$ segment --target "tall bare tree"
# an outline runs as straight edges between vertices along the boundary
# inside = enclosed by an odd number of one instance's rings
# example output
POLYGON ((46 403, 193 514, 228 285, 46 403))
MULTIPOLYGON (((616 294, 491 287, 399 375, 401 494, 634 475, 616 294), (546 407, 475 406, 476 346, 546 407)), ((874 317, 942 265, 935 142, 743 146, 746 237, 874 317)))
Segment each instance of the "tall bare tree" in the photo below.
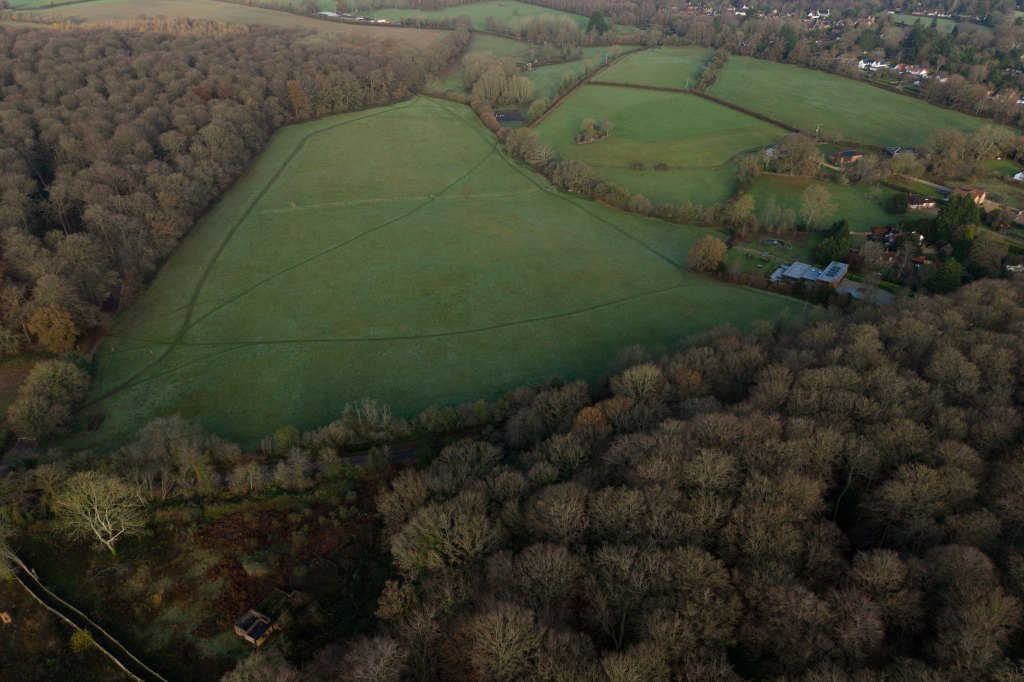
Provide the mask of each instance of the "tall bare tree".
POLYGON ((78 539, 93 538, 116 556, 116 544, 121 538, 139 534, 145 526, 146 518, 145 511, 132 489, 118 478, 93 471, 77 473, 69 479, 57 499, 57 517, 59 525, 70 537, 78 539))

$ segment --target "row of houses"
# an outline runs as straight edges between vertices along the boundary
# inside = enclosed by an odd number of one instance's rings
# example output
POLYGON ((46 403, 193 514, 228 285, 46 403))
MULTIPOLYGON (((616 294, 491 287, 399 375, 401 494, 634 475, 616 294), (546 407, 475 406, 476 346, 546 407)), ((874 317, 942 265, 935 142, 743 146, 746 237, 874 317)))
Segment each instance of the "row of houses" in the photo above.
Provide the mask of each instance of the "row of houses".
POLYGON ((329 11, 318 11, 316 15, 334 19, 341 19, 346 21, 379 24, 390 24, 389 20, 385 19, 378 19, 370 17, 358 16, 349 13, 329 11))
POLYGON ((858 63, 858 68, 865 71, 891 70, 903 75, 913 76, 920 79, 929 77, 929 73, 928 69, 914 65, 902 63, 893 66, 884 61, 876 59, 861 59, 858 63))

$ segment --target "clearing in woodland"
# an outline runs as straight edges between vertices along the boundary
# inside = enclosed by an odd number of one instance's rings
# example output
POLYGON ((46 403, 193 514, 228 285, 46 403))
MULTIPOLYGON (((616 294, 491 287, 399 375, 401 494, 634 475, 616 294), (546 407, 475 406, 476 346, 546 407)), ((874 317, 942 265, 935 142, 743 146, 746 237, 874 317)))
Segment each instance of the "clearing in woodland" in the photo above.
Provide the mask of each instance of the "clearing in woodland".
POLYGON ((585 85, 574 92, 536 127, 541 139, 565 157, 591 164, 600 175, 636 193, 642 193, 655 202, 712 204, 724 201, 735 192, 736 156, 765 147, 779 140, 785 131, 739 112, 692 95, 612 86, 585 85), (575 138, 585 118, 612 122, 612 134, 597 142, 577 145, 575 138), (666 170, 653 170, 657 164, 665 164, 666 170), (644 170, 630 170, 638 167, 637 162, 644 164, 644 170))
POLYGON ((369 26, 325 20, 278 11, 213 0, 91 0, 46 10, 47 16, 74 18, 99 22, 132 20, 142 15, 150 17, 188 18, 239 24, 262 24, 285 28, 303 29, 325 33, 389 38, 423 48, 443 36, 445 32, 426 29, 369 26))
POLYGON ((970 133, 994 124, 990 121, 934 106, 926 102, 851 79, 795 66, 743 57, 732 57, 721 71, 717 82, 707 91, 710 95, 813 134, 819 126, 823 139, 840 139, 882 146, 914 147, 923 145, 932 131, 939 128, 951 128, 970 133))
POLYGON ((595 379, 619 350, 631 344, 664 344, 723 323, 739 325, 798 311, 800 302, 694 275, 685 266, 688 248, 709 231, 619 212, 552 189, 542 177, 512 163, 467 107, 420 97, 401 104, 284 128, 167 262, 149 291, 116 321, 97 353, 95 382, 81 416, 84 422, 106 416, 97 432, 82 437, 84 446, 105 448, 117 445, 155 416, 179 412, 207 429, 249 445, 283 423, 308 428, 336 418, 345 403, 371 396, 408 415, 428 406, 497 397, 507 390, 557 375, 595 379))

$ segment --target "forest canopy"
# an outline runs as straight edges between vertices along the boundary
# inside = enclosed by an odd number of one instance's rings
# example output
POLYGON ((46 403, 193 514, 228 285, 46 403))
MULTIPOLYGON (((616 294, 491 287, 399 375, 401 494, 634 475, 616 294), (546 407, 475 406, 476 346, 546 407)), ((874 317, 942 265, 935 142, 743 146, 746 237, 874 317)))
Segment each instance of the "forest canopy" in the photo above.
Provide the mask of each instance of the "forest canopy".
POLYGON ((618 373, 596 403, 581 384, 554 385, 536 394, 507 423, 504 440, 452 443, 427 469, 403 471, 379 500, 398 574, 379 598, 383 630, 372 640, 353 645, 344 663, 355 680, 374 665, 389 667, 395 679, 690 680, 1019 680, 1024 562, 1020 529, 1024 514, 1024 452, 1021 442, 1024 389, 1024 286, 986 280, 965 288, 951 298, 927 298, 808 327, 792 335, 756 338, 725 332, 675 354, 634 364, 618 373))

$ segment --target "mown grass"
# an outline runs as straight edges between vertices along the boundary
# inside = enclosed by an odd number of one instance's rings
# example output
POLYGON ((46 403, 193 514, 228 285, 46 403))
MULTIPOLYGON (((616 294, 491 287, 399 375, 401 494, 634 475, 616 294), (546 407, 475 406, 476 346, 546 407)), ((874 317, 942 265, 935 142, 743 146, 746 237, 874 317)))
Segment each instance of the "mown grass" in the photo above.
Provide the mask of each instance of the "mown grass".
POLYGON ((769 124, 692 95, 607 86, 587 85, 577 90, 536 128, 541 138, 565 157, 581 160, 594 166, 599 173, 635 192, 643 193, 656 202, 691 202, 709 204, 725 200, 734 192, 735 156, 760 148, 779 140, 785 132, 769 124), (579 145, 574 140, 583 119, 589 117, 599 121, 610 120, 614 127, 612 135, 598 142, 579 145), (631 172, 628 164, 637 161, 643 162, 648 170, 631 172), (666 164, 669 170, 653 171, 655 164, 666 164))
POLYGON ((1021 164, 1016 161, 1009 159, 989 159, 981 162, 981 167, 985 170, 1004 176, 1012 176, 1021 170, 1021 164))
POLYGON ((820 184, 830 192, 832 202, 836 207, 836 211, 826 219, 830 222, 846 218, 852 231, 865 231, 874 226, 890 225, 905 219, 914 218, 913 214, 899 215, 888 213, 884 207, 886 201, 897 192, 887 188, 850 185, 844 186, 834 182, 772 175, 763 175, 757 178, 749 190, 756 202, 758 214, 772 199, 780 208, 791 209, 799 214, 804 191, 812 184, 820 184))
POLYGON ((632 84, 683 89, 694 85, 705 63, 712 53, 711 49, 688 47, 665 47, 653 50, 645 50, 626 57, 596 77, 595 81, 628 83, 632 84))
POLYGON ((404 18, 419 19, 445 19, 466 16, 471 20, 474 29, 485 30, 487 17, 510 22, 524 21, 528 18, 542 16, 563 16, 572 19, 581 29, 585 29, 589 21, 587 17, 511 0, 493 0, 486 2, 482 2, 456 6, 439 10, 420 10, 407 8, 379 9, 366 12, 376 18, 382 18, 394 22, 399 22, 404 18))
POLYGON ((919 146, 925 143, 930 133, 937 128, 952 128, 970 133, 993 123, 989 121, 933 106, 925 102, 850 79, 794 66, 742 57, 733 57, 727 63, 709 94, 811 133, 820 125, 822 136, 828 139, 841 139, 883 146, 919 146))
POLYGON ((96 378, 81 419, 99 411, 107 416, 98 432, 81 438, 81 445, 103 449, 122 442, 154 416, 177 412, 211 430, 249 445, 283 423, 308 428, 332 420, 346 402, 370 396, 392 405, 399 414, 411 414, 433 404, 497 397, 509 389, 556 375, 596 379, 616 352, 630 344, 664 344, 721 323, 740 324, 797 310, 799 303, 696 276, 684 267, 688 248, 708 231, 618 212, 554 190, 539 177, 507 161, 496 142, 466 107, 419 97, 403 104, 282 129, 241 179, 183 242, 142 300, 117 319, 98 353, 96 378))
POLYGON ((253 24, 262 24, 286 28, 294 28, 330 34, 363 35, 399 41, 418 46, 427 46, 444 35, 442 31, 409 28, 379 27, 324 20, 278 11, 212 0, 91 0, 47 10, 48 16, 75 17, 90 21, 132 20, 140 16, 203 19, 228 23, 253 24))

